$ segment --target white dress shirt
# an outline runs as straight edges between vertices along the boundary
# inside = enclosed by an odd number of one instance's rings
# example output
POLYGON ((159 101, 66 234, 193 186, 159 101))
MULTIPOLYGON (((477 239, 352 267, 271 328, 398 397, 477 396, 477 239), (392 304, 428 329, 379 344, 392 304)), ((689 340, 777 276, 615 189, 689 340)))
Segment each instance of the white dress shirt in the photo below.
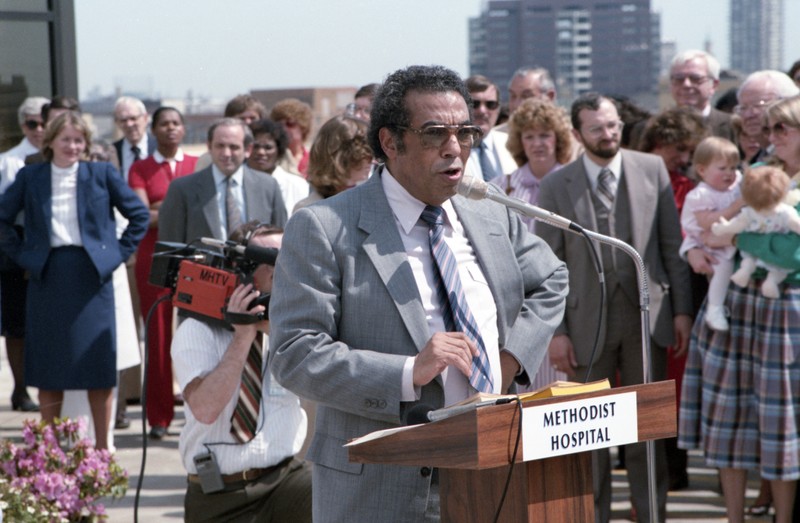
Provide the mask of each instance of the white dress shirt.
POLYGON ((73 246, 82 246, 82 242, 78 218, 77 181, 79 163, 75 162, 71 167, 61 168, 51 163, 52 205, 51 232, 50 247, 73 246))
MULTIPOLYGON (((127 138, 123 138, 122 147, 122 158, 120 158, 120 167, 125 180, 127 183, 130 168, 136 159, 134 154, 131 149, 133 145, 127 138)), ((145 159, 148 155, 148 136, 146 132, 140 141, 136 144, 139 148, 139 159, 145 159)))
POLYGON ((612 159, 609 164, 604 167, 597 164, 590 159, 584 154, 582 159, 588 178, 592 192, 597 191, 598 180, 600 171, 604 168, 608 168, 614 176, 616 181, 615 188, 618 190, 622 172, 622 155, 618 152, 612 159))
MULTIPOLYGON (((446 331, 442 309, 436 290, 436 265, 430 251, 428 226, 419 219, 426 205, 415 198, 384 169, 381 181, 407 254, 425 313, 431 336, 435 333, 446 331)), ((497 326, 497 311, 495 301, 479 263, 451 202, 447 200, 442 206, 446 217, 444 239, 455 257, 459 270, 459 274, 468 305, 474 317, 488 353, 495 393, 501 392, 502 378, 499 356, 499 334, 497 326)), ((451 405, 467 398, 476 392, 469 384, 469 378, 450 365, 441 375, 444 383, 445 405, 451 405)), ((409 357, 404 368, 402 401, 413 401, 419 398, 419 391, 413 387, 413 371, 414 357, 409 357)))
POLYGON ((288 172, 277 165, 271 175, 277 182, 287 210, 287 216, 291 215, 296 204, 310 195, 310 186, 308 182, 300 176, 288 172))
MULTIPOLYGON (((273 466, 298 452, 305 439, 307 428, 307 419, 297 396, 285 389, 273 379, 268 369, 267 347, 268 341, 265 336, 265 346, 262 398, 257 431, 253 439, 245 444, 238 444, 230 433, 230 420, 238 399, 238 387, 214 423, 204 424, 195 418, 188 403, 184 411, 186 420, 180 436, 179 448, 185 469, 191 474, 197 473, 193 457, 206 451, 206 444, 215 454, 222 474, 231 474, 251 468, 263 468, 273 466)), ((173 368, 182 391, 195 378, 205 376, 218 366, 235 333, 222 328, 214 327, 192 318, 187 318, 179 326, 173 340, 171 352, 173 368)))
MULTIPOLYGON (((212 172, 215 185, 217 192, 217 200, 219 212, 221 228, 218 239, 227 239, 231 231, 228 231, 227 220, 226 202, 227 188, 227 177, 221 172, 215 164, 212 164, 212 172)), ((233 193, 238 205, 243 224, 247 221, 247 217, 243 191, 243 167, 241 166, 231 175, 233 186, 233 193)))
POLYGON ((18 171, 25 165, 24 161, 27 156, 37 153, 39 149, 29 142, 28 138, 24 138, 19 144, 0 155, 0 194, 2 194, 5 190, 14 180, 18 171))

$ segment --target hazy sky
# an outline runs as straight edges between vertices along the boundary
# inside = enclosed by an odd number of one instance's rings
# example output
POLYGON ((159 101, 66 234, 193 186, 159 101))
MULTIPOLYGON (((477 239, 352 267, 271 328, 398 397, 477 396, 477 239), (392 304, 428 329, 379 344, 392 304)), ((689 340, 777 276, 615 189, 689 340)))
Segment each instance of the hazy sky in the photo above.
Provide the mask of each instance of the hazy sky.
MULTIPOLYGON (((190 89, 196 96, 227 98, 250 89, 317 86, 355 86, 383 79, 388 73, 410 64, 441 64, 468 75, 467 46, 468 18, 477 16, 485 0, 226 0, 138 0, 126 4, 106 0, 81 0, 76 3, 76 14, 80 96, 98 87, 102 94, 111 94, 116 85, 169 97, 184 97, 190 89)), ((728 62, 728 12, 730 0, 652 0, 652 8, 662 14, 662 38, 676 40, 679 50, 702 48, 705 38, 711 38, 713 52, 725 67, 728 62)), ((786 37, 784 69, 800 56, 800 39, 786 37)), ((786 0, 785 20, 800 20, 800 0, 786 0)))

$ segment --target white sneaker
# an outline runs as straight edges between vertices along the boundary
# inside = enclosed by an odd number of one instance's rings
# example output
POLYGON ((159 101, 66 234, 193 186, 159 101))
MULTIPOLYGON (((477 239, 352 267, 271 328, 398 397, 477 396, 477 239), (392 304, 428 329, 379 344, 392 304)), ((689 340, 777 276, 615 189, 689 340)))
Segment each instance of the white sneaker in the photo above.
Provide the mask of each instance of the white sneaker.
POLYGON ((719 331, 729 331, 729 325, 725 315, 725 310, 723 306, 719 305, 708 305, 706 310, 704 319, 706 323, 711 329, 719 331))

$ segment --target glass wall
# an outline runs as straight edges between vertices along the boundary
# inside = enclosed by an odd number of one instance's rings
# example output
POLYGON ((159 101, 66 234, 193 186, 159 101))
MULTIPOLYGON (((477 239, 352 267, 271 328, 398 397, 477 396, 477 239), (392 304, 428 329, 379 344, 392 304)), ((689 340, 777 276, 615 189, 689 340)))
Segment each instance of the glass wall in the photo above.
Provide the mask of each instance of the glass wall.
POLYGON ((22 137, 15 111, 27 96, 43 96, 48 97, 58 94, 77 97, 77 82, 74 18, 74 4, 72 0, 0 0, 0 90, 0 153, 17 144, 22 137))

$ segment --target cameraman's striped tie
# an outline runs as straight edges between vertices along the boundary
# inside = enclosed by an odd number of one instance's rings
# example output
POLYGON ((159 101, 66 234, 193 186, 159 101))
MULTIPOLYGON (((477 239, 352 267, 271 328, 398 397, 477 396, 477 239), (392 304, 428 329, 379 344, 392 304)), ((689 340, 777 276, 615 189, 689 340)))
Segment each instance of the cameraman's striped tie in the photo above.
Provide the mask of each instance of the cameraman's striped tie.
POLYGON ((243 370, 237 403, 231 419, 231 434, 238 442, 243 443, 249 442, 255 436, 261 404, 263 375, 262 370, 263 359, 260 336, 252 342, 243 370))

